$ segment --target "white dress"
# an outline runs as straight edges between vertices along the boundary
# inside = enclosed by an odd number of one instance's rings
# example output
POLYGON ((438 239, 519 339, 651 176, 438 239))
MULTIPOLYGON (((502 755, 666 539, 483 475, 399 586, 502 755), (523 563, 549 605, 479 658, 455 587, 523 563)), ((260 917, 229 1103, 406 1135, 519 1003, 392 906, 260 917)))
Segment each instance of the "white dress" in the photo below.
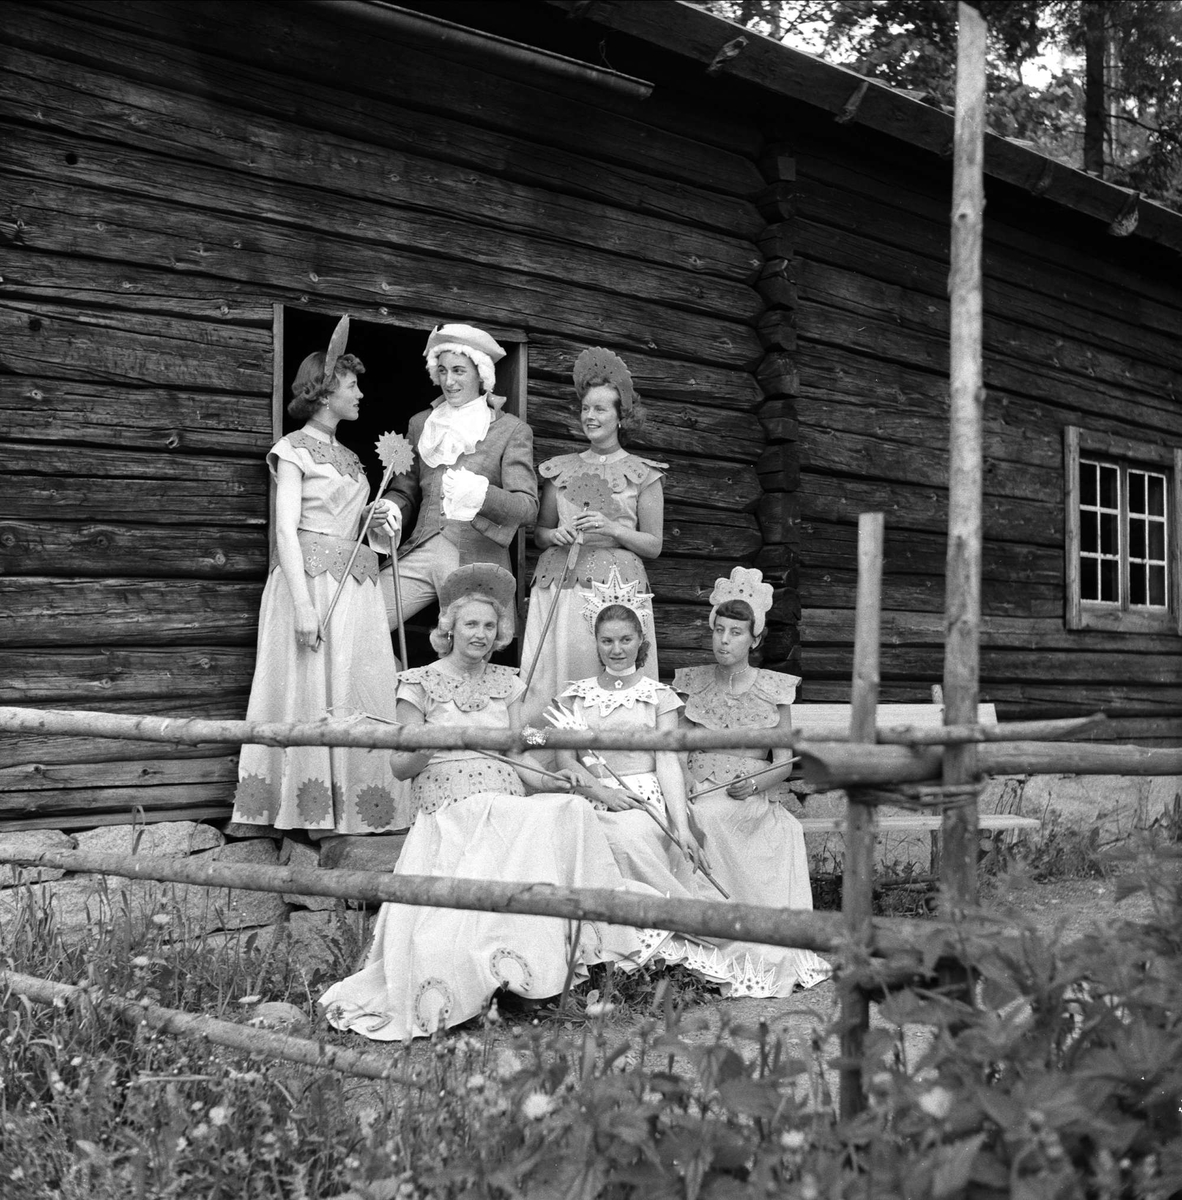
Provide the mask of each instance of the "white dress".
MULTIPOLYGON (((346 447, 301 430, 285 436, 269 451, 266 462, 274 475, 281 460, 294 464, 301 472, 301 509, 298 532, 311 600, 323 618, 343 575, 346 580, 319 649, 312 651, 296 644, 293 601, 285 574, 274 562, 261 601, 256 664, 246 719, 263 722, 313 722, 323 718, 367 714, 390 721, 395 720, 397 661, 392 650, 374 549, 363 545, 345 575, 369 491, 361 461, 346 447)), ((406 828, 412 818, 408 787, 391 774, 388 754, 358 748, 313 746, 283 748, 249 744, 242 747, 233 818, 240 823, 351 834, 374 833, 406 828)))
MULTIPOLYGON (((811 952, 760 944, 700 938, 648 930, 641 932, 646 955, 683 965, 721 988, 724 995, 761 997, 788 996, 796 986, 809 986, 830 974, 828 965, 811 952)), ((719 901, 723 897, 701 874, 696 873, 651 816, 639 810, 598 813, 624 878, 667 895, 719 901)), ((608 690, 600 687, 596 677, 572 683, 561 699, 585 727, 595 730, 657 729, 659 715, 679 709, 682 703, 667 685, 645 678, 628 688, 608 690)), ((632 791, 650 801, 656 813, 669 825, 669 816, 655 771, 655 755, 650 751, 602 751, 602 757, 632 791)), ((728 887, 732 900, 745 899, 728 887)))
MULTIPOLYGON (((365 967, 332 987, 319 999, 331 1024, 380 1041, 406 1040, 463 1022, 485 1011, 498 987, 534 999, 561 993, 574 955, 574 982, 586 979, 590 963, 642 961, 644 946, 632 928, 558 918, 389 904, 382 905, 365 967)), ((627 889, 595 812, 584 798, 565 794, 524 795, 515 770, 471 751, 441 751, 411 786, 418 813, 393 873, 615 889, 627 889)), ((488 665, 479 681, 466 681, 435 664, 402 673, 398 696, 420 708, 428 724, 507 729, 508 707, 524 691, 514 669, 488 665)))
MULTIPOLYGON (((704 836, 704 848, 716 878, 737 902, 797 910, 812 910, 812 897, 804 835, 799 820, 779 802, 788 791, 782 784, 740 801, 731 798, 723 787, 691 802, 693 815, 704 836)), ((719 688, 713 665, 677 670, 672 687, 685 699, 684 722, 709 730, 773 729, 779 724, 781 707, 793 703, 799 677, 759 669, 749 690, 734 695, 719 688)), ((758 757, 714 751, 692 751, 687 758, 690 775, 696 783, 725 784, 770 765, 766 754, 758 757)), ((783 948, 775 953, 778 995, 788 995, 794 985, 809 987, 831 975, 830 965, 811 950, 783 948)))

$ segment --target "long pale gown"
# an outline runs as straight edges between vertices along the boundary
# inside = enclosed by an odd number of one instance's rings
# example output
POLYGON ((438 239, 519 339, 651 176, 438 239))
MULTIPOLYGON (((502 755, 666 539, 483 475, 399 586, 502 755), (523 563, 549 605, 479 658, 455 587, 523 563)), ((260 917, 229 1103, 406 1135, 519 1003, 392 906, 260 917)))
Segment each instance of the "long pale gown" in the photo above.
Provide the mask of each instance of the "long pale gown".
MULTIPOLYGON (((723 787, 691 802, 692 812, 704 836, 704 847, 715 875, 736 902, 811 911, 812 897, 804 835, 799 821, 780 802, 788 790, 782 785, 756 793, 746 800, 733 800, 723 787)), ((794 702, 799 677, 759 669, 749 689, 735 695, 720 688, 713 665, 677 670, 672 688, 685 698, 683 719, 688 725, 711 730, 773 729, 779 724, 781 708, 794 702)), ((767 754, 754 750, 747 753, 692 750, 688 759, 689 773, 696 783, 726 784, 770 765, 767 754)), ((778 949, 767 961, 775 961, 776 995, 788 995, 794 986, 809 987, 831 975, 831 967, 812 950, 778 949)))
MULTIPOLYGON (((394 721, 398 664, 392 650, 374 550, 363 544, 351 568, 317 651, 296 644, 292 594, 278 560, 274 561, 261 600, 256 663, 247 713, 248 721, 305 722, 366 714, 394 721)), ((408 788, 390 772, 388 753, 354 748, 310 746, 283 748, 249 744, 242 747, 233 816, 237 823, 350 834, 375 833, 407 827, 412 816, 408 788)), ((299 539, 311 599, 323 620, 353 548, 370 491, 361 462, 349 448, 301 429, 282 438, 267 455, 268 468, 277 477, 279 460, 295 464, 302 476, 299 539)))
MULTIPOLYGON (((536 657, 549 613, 557 605, 552 625, 523 703, 523 716, 526 724, 541 725, 543 708, 570 683, 597 673, 599 665, 593 633, 582 611, 596 583, 606 583, 614 565, 624 584, 635 583, 639 594, 648 593, 648 581, 643 559, 605 534, 588 530, 576 551, 576 563, 563 588, 559 587, 571 547, 552 546, 540 556, 532 583, 522 650, 522 666, 528 670, 536 657)), ((666 465, 619 450, 604 456, 591 450, 554 457, 538 465, 539 475, 556 487, 559 524, 569 524, 584 510, 582 500, 596 489, 586 489, 587 476, 599 482, 609 498, 607 504, 591 503, 610 519, 636 530, 640 494, 662 478, 666 465)), ((647 614, 650 651, 642 672, 655 681, 659 676, 650 599, 633 606, 647 614)))
MULTIPOLYGON (((684 966, 719 986, 724 995, 762 997, 790 995, 795 986, 809 986, 830 973, 827 964, 809 952, 751 943, 698 938, 655 931, 641 931, 647 955, 684 966)), ((721 895, 701 874, 694 872, 682 854, 646 812, 630 811, 598 813, 623 876, 668 896, 720 901, 721 895)), ((660 715, 678 710, 682 703, 668 686, 646 678, 626 689, 602 689, 596 677, 574 682, 560 698, 579 723, 592 730, 617 731, 632 729, 656 730, 660 715)), ((649 801, 656 813, 669 823, 669 817, 655 768, 653 751, 602 751, 602 757, 633 792, 649 801)), ((719 879, 734 900, 745 899, 719 879)))
MULTIPOLYGON (((385 904, 380 911, 365 967, 330 988, 319 1000, 331 1024, 380 1041, 405 1040, 458 1024, 484 1011, 498 987, 532 999, 561 993, 574 957, 573 981, 585 980, 590 963, 642 961, 645 952, 641 937, 632 928, 546 917, 385 904)), ((427 875, 632 890, 622 876, 594 810, 584 798, 566 794, 525 795, 516 770, 472 751, 440 751, 411 785, 417 815, 394 871, 398 875, 427 875)), ((436 664, 402 673, 398 696, 416 706, 431 725, 500 729, 509 727, 508 708, 524 691, 514 669, 488 665, 479 680, 466 680, 436 664)))

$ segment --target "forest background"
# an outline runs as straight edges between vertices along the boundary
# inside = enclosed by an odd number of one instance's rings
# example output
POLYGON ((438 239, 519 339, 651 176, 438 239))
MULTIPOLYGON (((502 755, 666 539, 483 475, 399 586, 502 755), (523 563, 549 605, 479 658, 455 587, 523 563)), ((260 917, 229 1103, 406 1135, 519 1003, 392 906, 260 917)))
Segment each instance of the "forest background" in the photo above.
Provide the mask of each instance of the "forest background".
MULTIPOLYGON (((989 129, 1058 160, 1182 211, 1182 4, 1177 0, 983 0, 975 5, 987 19, 989 31, 987 75, 989 129)), ((951 112, 954 100, 957 17, 956 0, 712 0, 701 7, 784 43, 883 82, 951 112)))

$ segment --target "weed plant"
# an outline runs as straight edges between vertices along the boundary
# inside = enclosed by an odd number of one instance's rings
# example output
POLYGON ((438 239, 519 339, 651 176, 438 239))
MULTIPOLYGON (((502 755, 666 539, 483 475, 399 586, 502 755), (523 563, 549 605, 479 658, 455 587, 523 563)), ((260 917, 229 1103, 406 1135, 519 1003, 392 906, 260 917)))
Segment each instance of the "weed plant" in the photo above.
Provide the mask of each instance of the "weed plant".
MULTIPOLYGON (((0 1193, 11 1200, 253 1197, 345 1200, 550 1200, 715 1200, 761 1196, 855 1200, 1172 1200, 1182 1183, 1182 848, 1162 845, 1154 869, 1120 876, 1122 889, 1145 888, 1152 902, 1150 920, 1063 946, 1043 938, 1016 913, 974 913, 974 923, 925 922, 924 963, 929 971, 952 952, 972 966, 976 986, 959 992, 918 986, 894 990, 878 1008, 886 1023, 872 1029, 862 1067, 869 1092, 864 1112, 843 1121, 833 1102, 832 1029, 789 1047, 764 1024, 743 1026, 679 1004, 696 997, 652 972, 638 979, 607 971, 559 1020, 511 1026, 494 1008, 482 1025, 392 1052, 392 1065, 416 1078, 416 1087, 353 1081, 130 1028, 95 1004, 41 1006, 5 996, 0 1054, 0 1193), (915 1024, 931 1030, 922 1052, 902 1037, 915 1024)), ((63 938, 40 894, 29 888, 3 926, 3 957, 12 969, 225 1017, 249 1014, 255 999, 289 999, 307 1010, 321 983, 290 943, 192 937, 167 905, 137 914, 116 902, 81 946, 63 938)), ((324 977, 353 969, 360 944, 357 927, 341 915, 324 977)))

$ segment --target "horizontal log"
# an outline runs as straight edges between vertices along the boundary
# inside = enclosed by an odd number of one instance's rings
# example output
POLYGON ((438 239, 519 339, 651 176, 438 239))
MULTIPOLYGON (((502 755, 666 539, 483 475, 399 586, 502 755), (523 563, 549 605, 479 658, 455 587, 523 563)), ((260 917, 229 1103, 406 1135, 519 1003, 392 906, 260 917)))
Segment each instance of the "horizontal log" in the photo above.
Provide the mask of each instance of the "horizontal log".
MULTIPOLYGON (((1143 653, 1102 650, 1065 651, 984 645, 980 654, 980 675, 982 686, 1007 681, 1039 680, 1044 682, 1093 684, 1112 679, 1136 680, 1139 684, 1165 686, 1182 684, 1182 653, 1165 656, 1143 653)), ((938 683, 943 676, 943 646, 885 645, 881 646, 880 667, 882 679, 928 679, 938 683)), ((854 653, 851 645, 829 645, 809 641, 806 651, 809 675, 850 676, 854 653)))
MULTIPOLYGON (((303 9, 245 10, 238 4, 212 4, 186 9, 180 38, 175 16, 160 13, 152 3, 128 3, 113 11, 103 4, 71 6, 71 13, 168 42, 181 41, 204 52, 223 53, 228 28, 247 64, 290 79, 292 95, 303 82, 355 92, 358 80, 365 80, 365 91, 381 100, 444 111, 474 125, 515 134, 528 128, 532 138, 579 152, 600 162, 645 170, 650 174, 739 196, 751 196, 763 183, 754 159, 646 123, 644 103, 627 104, 628 116, 610 111, 605 96, 594 103, 487 72, 468 62, 462 70, 450 69, 438 56, 357 28, 332 14, 303 9)), ((161 63, 152 76, 167 84, 171 75, 161 63)), ((240 91, 244 108, 258 108, 259 103, 240 91)), ((54 43, 41 31, 38 41, 50 48, 54 43)), ((101 34, 97 29, 87 40, 97 46, 101 34)), ((707 105, 701 106, 706 122, 714 120, 707 105)), ((309 120, 316 125, 314 109, 304 105, 309 120)), ((91 47, 89 61, 105 64, 91 47)), ((136 63, 140 73, 152 69, 141 60, 136 63)), ((87 52, 87 45, 79 38, 76 51, 87 52)))
MULTIPOLYGON (((763 354, 756 335, 749 326, 712 315, 674 311, 665 303, 627 295, 628 271, 624 265, 616 274, 618 288, 611 294, 556 274, 551 279, 487 265, 477 272, 436 255, 387 246, 380 250, 341 234, 323 232, 312 242, 302 230, 204 210, 196 229, 191 211, 159 201, 141 200, 133 206, 102 191, 81 187, 57 188, 11 176, 5 182, 5 202, 22 224, 23 245, 59 254, 84 253, 109 260, 188 271, 255 284, 287 286, 313 296, 435 312, 441 295, 449 295, 451 306, 484 314, 483 319, 501 325, 542 324, 552 332, 585 338, 608 338, 624 346, 743 367, 753 366, 763 354), (375 253, 381 268, 374 277, 375 253)), ((569 262, 570 250, 556 244, 551 251, 558 264, 569 262)))
MULTIPOLYGON (((702 457, 691 457, 679 454, 665 454, 664 459, 670 465, 663 482, 665 499, 707 508, 719 508, 737 512, 749 512, 754 510, 762 492, 758 476, 753 467, 731 461, 702 457)), ((584 449, 586 444, 574 444, 539 436, 535 441, 535 459, 540 462, 551 456, 584 449)))
POLYGON ((212 821, 229 820, 233 810, 231 805, 214 805, 145 811, 141 809, 133 812, 74 814, 55 813, 51 816, 31 818, 0 818, 0 834, 41 829, 86 829, 122 825, 147 824, 177 821, 212 821))
POLYGON ((64 788, 47 791, 0 791, 0 816, 27 819, 59 813, 85 814, 120 813, 131 819, 137 807, 146 810, 209 807, 221 807, 233 804, 237 780, 228 779, 218 782, 196 783, 173 783, 163 786, 121 786, 64 788))
MULTIPOLYGON (((646 169, 618 166, 608 172, 576 146, 569 150, 519 137, 520 126, 498 131, 481 126, 481 137, 472 137, 472 124, 446 114, 400 107, 384 96, 368 95, 362 111, 353 100, 353 80, 343 89, 320 77, 292 78, 285 63, 278 72, 226 59, 217 45, 209 55, 189 46, 157 40, 125 25, 117 34, 76 16, 38 11, 36 27, 27 19, 9 30, 12 40, 52 58, 62 55, 69 61, 41 67, 51 80, 73 86, 104 103, 96 122, 120 139, 170 155, 188 139, 199 138, 194 150, 198 160, 215 154, 248 170, 253 160, 249 152, 236 158, 216 146, 216 119, 208 107, 194 119, 184 93, 202 97, 212 92, 228 107, 394 150, 420 154, 425 145, 443 162, 482 170, 552 192, 582 197, 610 206, 753 238, 764 225, 753 203, 697 186, 658 178, 646 169), (97 68, 82 77, 80 62, 97 68), (175 118, 173 104, 180 105, 183 119, 175 118), (210 151, 204 138, 215 139, 210 151)), ((68 130, 76 130, 67 113, 55 108, 53 119, 68 130)), ((254 152, 267 152, 262 143, 254 152)))
POLYGON ((714 510, 667 504, 665 511, 664 536, 664 553, 686 556, 704 556, 712 562, 726 560, 732 557, 748 558, 758 552, 763 543, 763 537, 758 524, 750 514, 736 512, 723 517, 725 510, 719 509, 714 510))
MULTIPOLYGON (((1016 296, 1008 295, 998 302, 1000 307, 984 311, 983 346, 986 355, 1003 354, 1012 359, 1054 364, 1069 374, 1134 387, 1151 395, 1160 395, 1177 386, 1178 364, 1157 365, 1130 354, 1127 347, 1121 351, 1104 348, 1098 339, 1088 340, 1086 329, 1071 335, 1062 330, 1046 331, 1028 323, 1018 323, 1025 311, 1035 307, 1042 298, 1031 296, 1026 305, 1019 305, 1016 296)), ((841 307, 860 315, 882 317, 905 328, 947 339, 949 323, 948 305, 927 294, 867 277, 858 269, 848 269, 812 261, 800 273, 799 289, 802 300, 841 307)))
MULTIPOLYGON (((0 110, 38 127, 33 138, 14 130, 10 162, 15 168, 39 177, 119 188, 130 193, 169 198, 165 180, 174 180, 190 205, 217 210, 219 193, 237 196, 243 212, 286 221, 292 203, 320 214, 327 229, 338 223, 332 213, 345 202, 356 205, 356 221, 347 222, 359 237, 385 241, 397 236, 410 244, 429 245, 434 237, 428 214, 449 213, 459 225, 454 253, 472 252, 475 261, 506 261, 506 254, 539 238, 687 272, 707 289, 724 280, 731 286, 754 278, 763 257, 754 243, 702 229, 690 248, 682 224, 498 177, 466 165, 459 167, 363 140, 335 136, 320 129, 310 145, 307 127, 220 105, 213 131, 208 101, 172 90, 150 89, 74 64, 12 50, 7 84, 0 82, 0 110), (499 238, 480 246, 463 228, 469 221, 487 225, 495 211, 499 238), (377 219, 385 205, 397 205, 404 214, 405 227, 383 232, 377 219), (149 169, 159 172, 161 152, 170 158, 166 174, 158 180, 143 177, 149 169), (138 124, 123 115, 131 111, 152 113, 138 124), (177 160, 182 148, 193 157, 192 164, 177 160), (110 145, 117 124, 122 146, 110 145), (331 183, 331 192, 308 185, 331 183)), ((435 146, 424 138, 416 149, 435 146)))
POLYGON ((20 806, 22 795, 32 792, 45 793, 36 799, 40 807, 56 803, 54 793, 102 791, 108 789, 128 789, 214 783, 236 783, 238 754, 213 757, 103 762, 81 762, 50 764, 36 762, 0 769, 0 806, 20 806))
POLYGON ((780 351, 772 351, 764 356, 756 370, 756 377, 764 396, 770 398, 797 395, 799 388, 799 372, 793 355, 780 351))
POLYGON ((0 609, 9 611, 5 640, 9 647, 44 647, 92 644, 97 629, 105 645, 256 645, 261 583, 191 580, 132 580, 113 578, 86 580, 37 577, 0 577, 0 609))
MULTIPOLYGON (((1055 308, 1063 301, 1168 333, 1176 326, 1180 304, 1176 282, 1166 273, 1154 274, 1143 260, 1130 260, 1124 246, 1109 239, 1099 239, 1059 219, 1057 211, 1033 208, 1020 196, 998 195, 993 200, 995 215, 986 232, 983 257, 987 274, 1044 294, 1055 308)), ((947 178, 938 165, 914 188, 901 181, 897 156, 861 141, 856 157, 834 155, 832 141, 818 139, 806 128, 800 130, 802 192, 821 186, 830 190, 821 200, 825 221, 832 221, 852 199, 858 206, 855 227, 842 220, 842 235, 855 235, 865 229, 891 230, 882 240, 946 262, 947 178)), ((912 165, 909 182, 924 175, 912 165)))
MULTIPOLYGON (((753 412, 761 402, 762 394, 751 372, 717 365, 666 359, 629 350, 627 360, 636 388, 643 397, 657 397, 688 404, 707 403, 713 406, 753 412)), ((571 377, 574 361, 587 345, 532 332, 528 343, 530 376, 554 380, 563 386, 559 394, 574 399, 571 377)))
POLYGON ((791 352, 795 350, 797 345, 797 334, 794 315, 789 311, 776 309, 770 309, 759 318, 756 326, 761 344, 768 351, 780 350, 791 352))
POLYGON ((36 301, 0 301, 0 365, 6 373, 143 386, 207 387, 216 391, 271 395, 271 335, 257 330, 164 316, 82 309, 36 301))
MULTIPOLYGON (((977 748, 979 770, 985 775, 1038 774, 1169 776, 1182 772, 1182 750, 1051 742, 998 742, 980 744, 977 748)), ((938 779, 943 753, 939 748, 813 742, 796 746, 805 780, 821 788, 845 788, 886 783, 916 783, 938 779)))
POLYGON ((0 520, 0 575, 14 576, 123 577, 238 579, 263 579, 268 569, 267 531, 260 526, 220 528, 203 525, 180 526, 100 523, 91 521, 35 520, 0 520))
MULTIPOLYGON (((1182 670, 1182 651, 1176 635, 1144 635, 1065 629, 1062 618, 1025 619, 985 613, 981 618, 979 634, 981 647, 1011 650, 1065 651, 1085 655, 1100 651, 1118 651, 1179 657, 1182 670)), ((883 611, 880 619, 882 644, 944 647, 945 641, 945 620, 935 613, 883 611)), ((854 611, 841 609, 807 608, 802 611, 801 632, 811 643, 853 642, 854 611)))
MULTIPOLYGON (((0 850, 0 861, 211 887, 323 896, 371 903, 388 902, 479 911, 508 912, 606 922, 768 944, 833 951, 843 939, 841 915, 707 900, 671 898, 604 889, 560 887, 552 884, 490 881, 452 877, 395 875, 384 872, 315 869, 208 862, 75 850, 28 852, 0 850)), ((880 918, 874 922, 871 944, 876 951, 890 953, 919 947, 923 942, 908 921, 880 918)))
POLYGON ((0 650, 0 701, 7 703, 54 703, 64 701, 108 703, 112 699, 140 699, 146 703, 163 697, 175 702, 187 696, 199 701, 213 697, 228 700, 248 693, 254 672, 254 648, 206 646, 186 648, 104 648, 58 650, 50 654, 42 650, 0 650))
MULTIPOLYGON (((401 248, 437 255, 469 265, 514 270, 614 291, 683 309, 731 319, 754 320, 762 307, 760 294, 746 283, 760 269, 761 255, 750 243, 728 279, 704 272, 700 256, 683 253, 680 262, 655 261, 651 249, 635 253, 660 241, 672 248, 685 246, 684 229, 671 225, 661 230, 631 230, 608 210, 601 217, 586 202, 566 201, 503 182, 485 193, 495 181, 428 162, 386 162, 389 152, 359 145, 343 148, 331 158, 318 140, 315 160, 308 162, 307 133, 290 127, 280 134, 286 146, 271 146, 271 161, 282 153, 290 162, 278 181, 267 172, 268 164, 255 162, 252 176, 219 170, 209 160, 194 165, 172 158, 165 164, 154 154, 43 132, 10 135, 7 169, 36 182, 36 193, 14 186, 14 202, 56 206, 51 187, 116 189, 151 206, 183 196, 186 207, 215 222, 209 233, 214 238, 221 213, 231 208, 244 220, 305 230, 311 212, 321 230, 349 229, 350 239, 385 252, 401 248), (527 229, 517 232, 507 218, 490 239, 487 222, 490 209, 535 214, 527 229), (307 183, 318 176, 333 181, 333 192, 307 183), (577 229, 596 230, 599 241, 569 232, 577 229), (460 189, 471 197, 467 207, 453 203, 460 189)), ((38 246, 37 239, 23 236, 30 220, 23 216, 22 242, 38 246)))
POLYGON ((37 1003, 67 1008, 73 1005, 87 1012, 94 1007, 112 1009, 126 1025, 137 1032, 143 1027, 209 1044, 221 1046, 252 1056, 258 1055, 420 1089, 422 1084, 394 1068, 388 1055, 353 1050, 327 1043, 324 1039, 312 1040, 121 997, 92 988, 65 984, 0 968, 0 985, 7 993, 25 997, 37 1003))
POLYGON ((6 476, 5 514, 17 519, 68 518, 81 511, 100 521, 123 519, 153 523, 209 521, 215 514, 220 521, 262 524, 267 520, 267 466, 259 459, 245 460, 188 454, 127 453, 120 450, 69 447, 54 443, 17 445, 11 443, 0 445, 0 475, 6 476))
POLYGON ((719 578, 728 576, 734 567, 747 564, 738 559, 723 557, 721 550, 719 556, 705 559, 680 559, 663 556, 646 562, 649 585, 658 601, 675 601, 705 605, 719 578))
POLYGON ((764 493, 760 499, 756 511, 764 541, 770 543, 796 543, 799 537, 800 505, 796 492, 764 493))
MULTIPOLYGON (((1027 255, 1000 254, 995 245, 986 248, 983 294, 985 313, 995 335, 1011 322, 1048 334, 1094 344, 1127 356, 1132 350, 1140 360, 1173 369, 1182 366, 1182 355, 1164 330, 1147 328, 1141 315, 1142 305, 1126 290, 1101 286, 1081 272, 1062 272, 1027 255), (1096 301, 1106 295, 1113 299, 1110 309, 1095 308, 1096 301)), ((890 285, 911 289, 935 301, 933 317, 946 320, 947 292, 940 282, 947 272, 947 263, 909 248, 861 236, 842 222, 842 227, 801 219, 796 223, 810 262, 803 270, 811 284, 822 288, 825 272, 815 271, 820 264, 853 271, 890 285)), ((824 221, 843 220, 827 204, 824 221)), ((848 197, 835 198, 838 212, 849 206, 848 197)), ((905 237, 914 229, 914 216, 909 211, 905 237)), ((933 225, 938 237, 946 217, 933 225)))
POLYGON ((50 378, 0 375, 0 410, 12 436, 32 435, 37 441, 67 441, 133 449, 263 456, 271 446, 271 398, 154 388, 128 389, 50 378))
POLYGON ((759 272, 755 285, 756 290, 768 308, 775 309, 793 310, 797 307, 798 295, 796 264, 794 260, 783 258, 772 258, 765 262, 759 272))
MULTIPOLYGON (((287 297, 263 295, 257 286, 167 269, 154 269, 78 256, 48 256, 42 252, 6 245, 0 297, 13 300, 39 301, 52 305, 81 306, 164 314, 171 318, 207 321, 223 325, 252 327, 269 333, 273 325, 273 299, 287 297)), ((243 412, 250 413, 251 403, 245 403, 243 412)), ((218 396, 210 396, 210 402, 216 404, 218 396)))
MULTIPOLYGON (((836 522, 847 520, 850 512, 881 511, 886 514, 887 528, 938 531, 945 528, 947 517, 947 490, 917 483, 913 485, 886 480, 839 478, 811 472, 806 457, 799 491, 801 520, 815 519, 836 522)), ((985 494, 982 504, 986 540, 997 539, 1027 544, 1062 548, 1063 518, 1062 505, 985 494)))
MULTIPOLYGON (((701 397, 695 402, 677 403, 654 399, 644 399, 645 420, 629 434, 629 449, 636 453, 659 458, 665 451, 696 455, 706 447, 717 457, 753 463, 763 451, 766 441, 759 419, 754 415, 710 406, 709 397, 701 397)), ((530 390, 529 422, 536 436, 562 439, 577 442, 583 437, 572 397, 555 393, 558 389, 542 384, 533 384, 530 390)))
MULTIPOLYGON (((75 737, 58 734, 40 735, 6 734, 0 741, 0 770, 37 764, 48 767, 63 765, 146 761, 154 764, 162 759, 218 757, 226 753, 226 747, 214 745, 165 744, 105 737, 75 737)), ((150 703, 154 716, 206 719, 242 719, 247 709, 245 696, 236 700, 183 698, 178 702, 160 698, 150 703)), ((103 707, 112 712, 137 713, 147 706, 143 700, 107 701, 103 707)), ((67 699, 60 707, 70 707, 73 702, 67 699)))

